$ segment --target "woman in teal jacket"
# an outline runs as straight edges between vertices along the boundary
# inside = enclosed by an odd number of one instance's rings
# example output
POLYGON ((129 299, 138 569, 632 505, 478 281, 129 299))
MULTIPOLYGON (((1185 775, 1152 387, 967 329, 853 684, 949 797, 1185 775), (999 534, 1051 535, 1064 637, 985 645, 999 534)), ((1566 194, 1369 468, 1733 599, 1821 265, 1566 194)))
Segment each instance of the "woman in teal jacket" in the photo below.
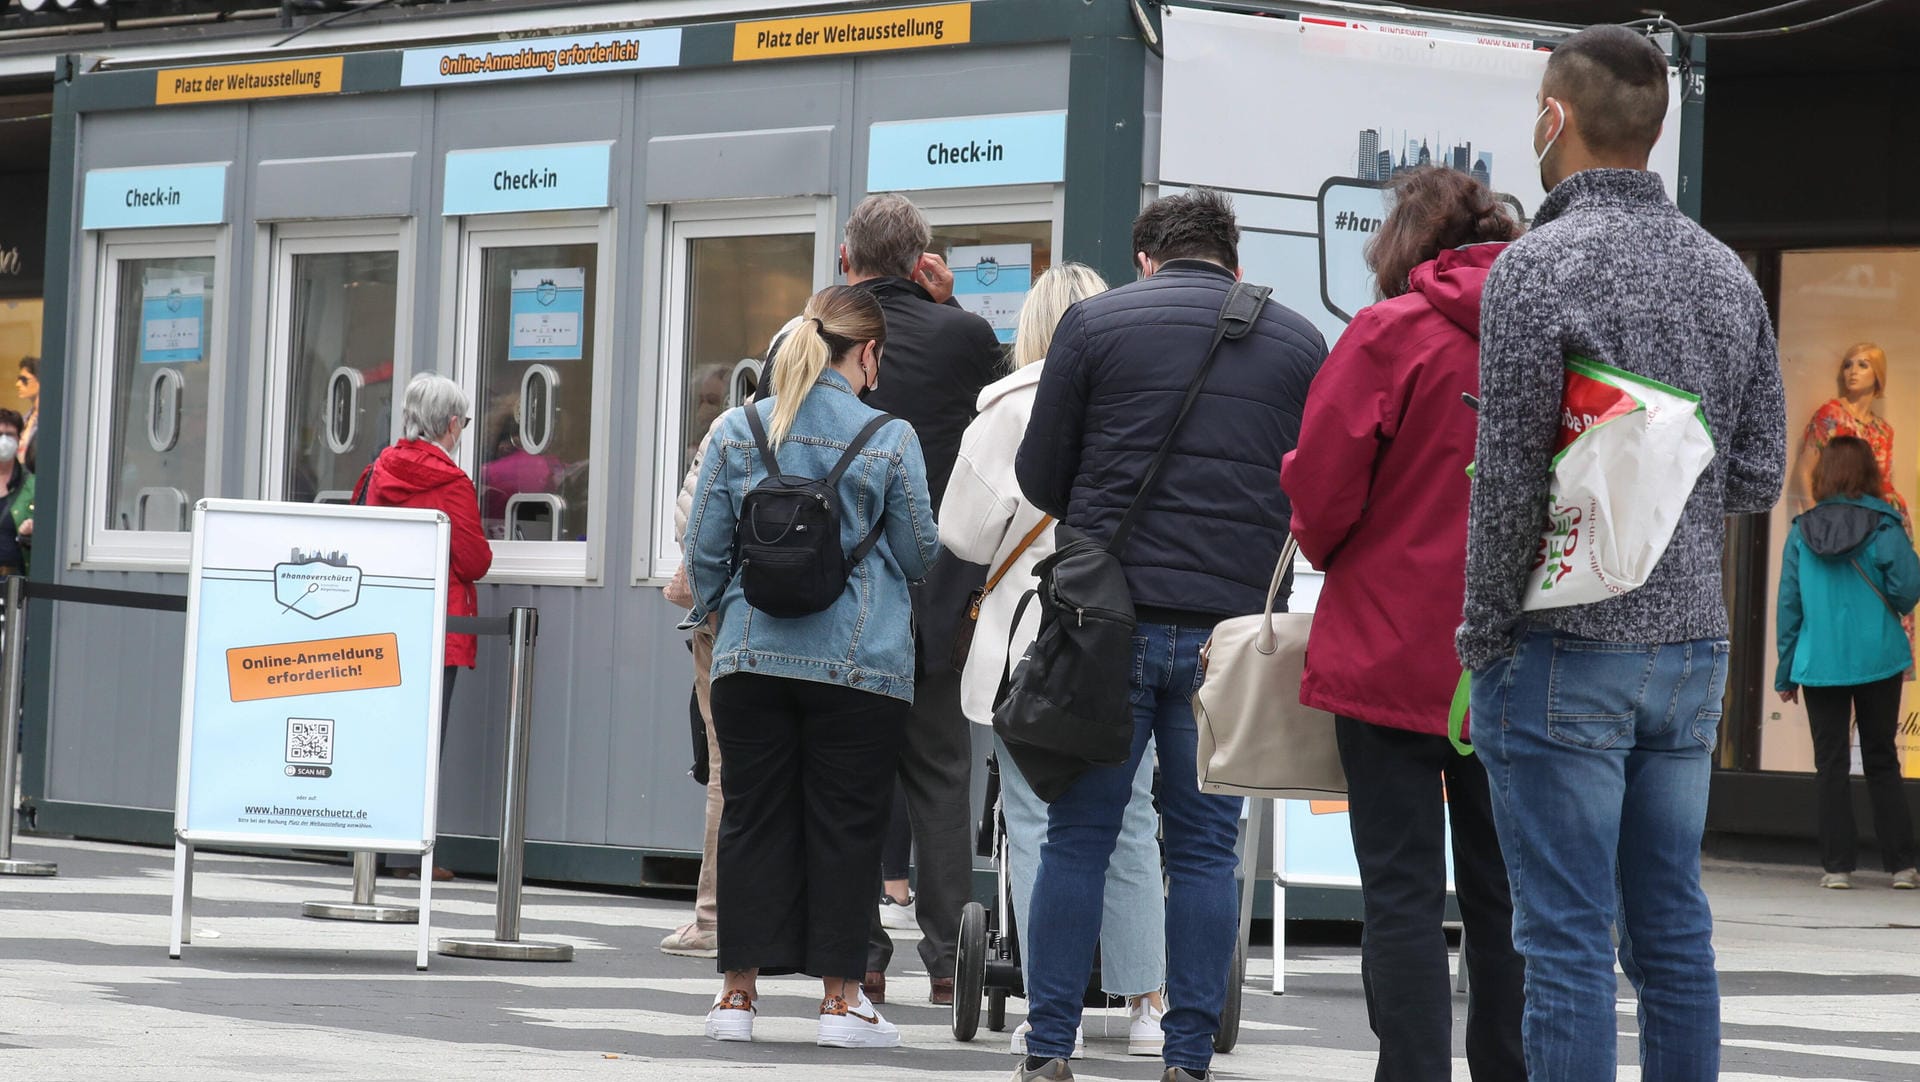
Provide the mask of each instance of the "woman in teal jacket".
POLYGON ((1850 727, 1857 725, 1879 847, 1894 889, 1920 888, 1920 871, 1915 870, 1913 830, 1903 794, 1895 741, 1904 675, 1915 660, 1901 621, 1920 601, 1920 558, 1903 529, 1899 510, 1875 496, 1882 482, 1870 445, 1856 437, 1836 437, 1821 452, 1812 483, 1817 506, 1795 519, 1784 549, 1777 614, 1779 661, 1776 686, 1784 702, 1795 702, 1804 687, 1819 787, 1819 833, 1824 871, 1820 886, 1848 890, 1856 861, 1856 837, 1850 800, 1850 727))

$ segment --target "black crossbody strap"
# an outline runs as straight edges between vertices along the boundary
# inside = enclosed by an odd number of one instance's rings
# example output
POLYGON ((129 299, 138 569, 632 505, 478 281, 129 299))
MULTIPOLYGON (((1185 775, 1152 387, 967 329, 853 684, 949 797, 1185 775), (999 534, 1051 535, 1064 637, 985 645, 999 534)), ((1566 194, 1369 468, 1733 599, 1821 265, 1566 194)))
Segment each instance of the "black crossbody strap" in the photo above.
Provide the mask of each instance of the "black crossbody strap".
POLYGON ((1893 605, 1882 590, 1865 571, 1856 559, 1850 559, 1850 563, 1862 579, 1882 602, 1898 623, 1905 618, 1893 605))
POLYGON ((1137 493, 1108 544, 1108 551, 1117 556, 1123 548, 1137 522, 1137 516, 1153 488, 1171 451, 1174 440, 1196 401, 1223 340, 1243 338, 1251 329, 1271 292, 1269 287, 1236 282, 1229 290, 1220 312, 1208 350, 1198 370, 1187 388, 1183 402, 1173 424, 1154 457, 1137 493))
POLYGON ((750 402, 744 406, 750 430, 758 448, 763 457, 767 472, 770 477, 776 477, 781 475, 775 452, 770 445, 764 424, 759 414, 758 402, 750 402))
POLYGON ((891 415, 882 413, 874 417, 857 433, 824 481, 831 487, 836 487, 844 474, 851 466, 870 439, 883 427, 895 418, 891 415))
MULTIPOLYGON (((855 437, 826 480, 827 484, 836 490, 840 479, 870 439, 883 427, 895 418, 888 414, 880 414, 868 422, 855 437)), ((883 507, 882 513, 865 537, 847 558, 847 567, 851 569, 858 566, 876 547, 884 532, 885 516, 883 507)))

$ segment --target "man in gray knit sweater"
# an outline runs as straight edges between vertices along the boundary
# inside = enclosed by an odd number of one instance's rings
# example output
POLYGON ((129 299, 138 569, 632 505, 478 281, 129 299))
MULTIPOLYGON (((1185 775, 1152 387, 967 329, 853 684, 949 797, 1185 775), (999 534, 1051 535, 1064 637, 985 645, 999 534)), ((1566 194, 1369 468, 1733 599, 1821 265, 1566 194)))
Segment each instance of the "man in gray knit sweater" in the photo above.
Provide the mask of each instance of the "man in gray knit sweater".
POLYGON ((1473 680, 1472 735, 1488 770, 1515 904, 1515 945, 1526 957, 1525 1051, 1531 1082, 1611 1081, 1616 1065, 1615 983, 1609 926, 1620 925, 1620 962, 1639 992, 1642 1078, 1649 1082, 1714 1079, 1719 1064, 1719 1003, 1709 906, 1699 883, 1699 850, 1729 657, 1721 572, 1725 514, 1763 512, 1777 499, 1785 468, 1784 404, 1775 341, 1761 295, 1737 257, 1676 209, 1647 165, 1669 103, 1666 58, 1642 36, 1620 27, 1594 27, 1556 49, 1542 84, 1534 137, 1548 196, 1531 232, 1500 256, 1485 287, 1481 345, 1481 404, 1470 512, 1466 604, 1456 647, 1473 680), (1672 541, 1644 586, 1601 603, 1522 613, 1523 590, 1542 538, 1566 357, 1579 354, 1697 394, 1715 442, 1715 457, 1695 484, 1672 541))

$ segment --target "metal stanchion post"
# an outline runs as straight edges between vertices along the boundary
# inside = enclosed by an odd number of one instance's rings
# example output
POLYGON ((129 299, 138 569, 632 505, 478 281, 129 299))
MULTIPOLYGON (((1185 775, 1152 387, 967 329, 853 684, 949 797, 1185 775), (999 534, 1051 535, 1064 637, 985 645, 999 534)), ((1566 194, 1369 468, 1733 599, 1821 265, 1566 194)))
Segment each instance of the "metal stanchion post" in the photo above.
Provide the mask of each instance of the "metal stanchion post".
POLYGON ((12 848, 18 779, 16 736, 20 722, 25 643, 25 580, 16 574, 5 579, 5 621, 0 656, 4 686, 0 691, 0 790, 4 790, 4 806, 0 808, 0 875, 51 876, 57 874, 55 863, 12 859, 12 848))
POLYGON ((303 916, 320 919, 391 923, 417 923, 419 916, 418 907, 374 902, 376 855, 369 852, 355 852, 353 856, 353 900, 347 903, 313 901, 302 904, 303 916))
POLYGON ((532 961, 572 961, 573 948, 571 944, 521 941, 519 934, 524 852, 526 769, 529 756, 533 682, 533 650, 537 629, 537 610, 518 606, 511 610, 508 734, 503 791, 503 811, 499 842, 496 900, 496 936, 492 939, 441 939, 438 953, 452 956, 499 960, 532 961))

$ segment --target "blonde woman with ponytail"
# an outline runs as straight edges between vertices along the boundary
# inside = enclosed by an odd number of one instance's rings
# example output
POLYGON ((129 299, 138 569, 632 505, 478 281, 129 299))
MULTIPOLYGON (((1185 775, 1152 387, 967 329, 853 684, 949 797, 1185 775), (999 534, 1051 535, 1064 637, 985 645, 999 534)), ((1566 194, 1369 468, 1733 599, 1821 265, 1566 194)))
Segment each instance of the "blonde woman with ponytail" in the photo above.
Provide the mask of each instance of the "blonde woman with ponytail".
POLYGON ((759 450, 744 411, 756 410, 782 476, 826 479, 863 429, 880 414, 860 399, 879 383, 887 330, 879 303, 869 291, 837 285, 816 293, 775 351, 770 396, 724 415, 712 435, 682 540, 693 605, 686 628, 717 614, 710 692, 714 732, 721 752, 723 804, 717 856, 718 945, 724 988, 706 1019, 706 1035, 719 1041, 751 1041, 761 975, 807 973, 823 980, 817 1043, 835 1048, 893 1047, 899 1030, 880 1016, 861 989, 881 846, 916 670, 908 584, 924 578, 938 550, 920 443, 910 424, 890 419, 867 439, 838 483, 841 551, 852 554, 877 527, 878 542, 850 570, 841 594, 827 609, 799 618, 778 618, 753 608, 733 572, 734 540, 743 498, 775 468, 759 450))

